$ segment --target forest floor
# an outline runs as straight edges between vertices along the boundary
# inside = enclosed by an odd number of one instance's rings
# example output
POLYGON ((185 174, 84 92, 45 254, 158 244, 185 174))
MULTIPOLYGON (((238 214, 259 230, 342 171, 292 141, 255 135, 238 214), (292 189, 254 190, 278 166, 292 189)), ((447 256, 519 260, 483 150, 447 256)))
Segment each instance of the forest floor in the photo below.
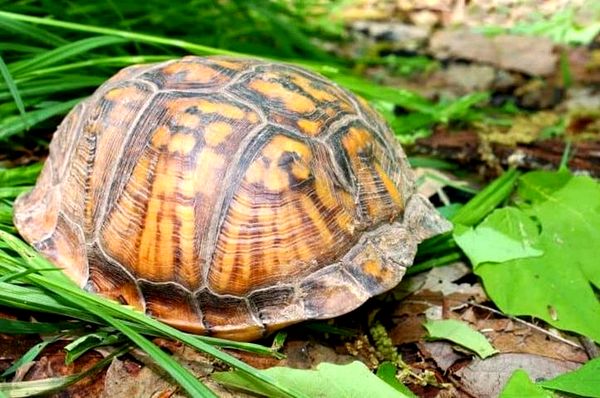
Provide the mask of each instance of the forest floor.
MULTIPOLYGON (((562 164, 578 175, 600 178, 600 7, 588 1, 550 2, 526 1, 361 1, 340 8, 334 17, 341 19, 351 40, 342 46, 324 41, 319 43, 324 49, 354 60, 354 71, 382 85, 410 90, 433 102, 457 100, 461 97, 485 93, 486 106, 468 108, 476 117, 453 123, 438 123, 432 131, 421 127, 421 120, 405 119, 415 125, 398 136, 416 167, 420 191, 438 206, 447 206, 478 191, 510 166, 526 170, 557 170, 562 164), (431 166, 430 158, 446 161, 431 166)), ((372 299, 354 312, 329 321, 305 323, 287 328, 278 343, 285 359, 232 350, 228 352, 260 370, 280 365, 309 370, 324 361, 343 365, 357 359, 373 370, 381 369, 382 363, 392 362, 399 368, 399 377, 418 397, 497 397, 515 370, 524 369, 532 380, 546 380, 577 368, 599 355, 598 348, 590 338, 559 330, 534 316, 508 316, 496 306, 464 256, 458 256, 451 264, 408 275, 396 289, 372 299), (484 359, 448 340, 432 340, 423 325, 427 320, 461 320, 483 334, 498 353, 484 359)), ((145 396, 174 397, 184 393, 154 368, 145 353, 136 350, 114 361, 108 367, 53 396, 86 397, 145 396)), ((71 364, 65 365, 65 341, 47 343, 41 356, 20 369, 15 380, 32 380, 76 374, 106 357, 101 349, 88 351, 71 364)), ((182 362, 222 396, 246 396, 240 392, 224 388, 209 377, 212 372, 227 369, 224 365, 178 343, 156 338, 155 342, 182 362)), ((9 366, 41 341, 39 336, 0 335, 0 363, 9 366)), ((10 310, 0 316, 9 319, 22 319, 24 315, 10 310)), ((401 116, 411 112, 397 105, 388 111, 401 116)), ((272 337, 260 343, 272 345, 272 337)))

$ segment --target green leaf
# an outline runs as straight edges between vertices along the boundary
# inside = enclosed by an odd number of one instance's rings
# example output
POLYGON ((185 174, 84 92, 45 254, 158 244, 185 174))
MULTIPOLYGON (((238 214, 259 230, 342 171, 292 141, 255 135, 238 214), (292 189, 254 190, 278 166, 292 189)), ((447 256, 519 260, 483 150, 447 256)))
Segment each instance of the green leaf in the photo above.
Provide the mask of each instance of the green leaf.
POLYGON ((467 323, 455 320, 436 320, 424 322, 424 326, 427 330, 431 338, 436 339, 444 339, 449 340, 476 353, 482 358, 489 357, 497 352, 494 348, 488 341, 483 334, 471 328, 467 323))
MULTIPOLYGON (((503 312, 512 315, 528 315, 538 317, 558 328, 582 334, 600 342, 600 303, 590 284, 600 288, 600 246, 594 243, 600 241, 600 185, 592 178, 572 175, 566 172, 556 173, 539 171, 526 174, 520 179, 518 191, 520 212, 539 224, 540 234, 528 244, 545 252, 541 256, 515 259, 499 263, 482 263, 474 270, 482 279, 488 295, 503 312)), ((465 247, 468 255, 472 255, 474 249, 465 247)), ((512 214, 521 214, 511 210, 512 214)), ((528 238, 535 238, 529 233, 528 238)))
MULTIPOLYGON (((398 391, 371 373, 365 365, 360 362, 356 361, 346 365, 338 365, 327 363, 322 363, 318 365, 316 370, 293 369, 284 367, 275 367, 260 371, 278 381, 283 385, 302 391, 308 396, 323 398, 360 398, 370 396, 381 398, 389 397, 394 398, 411 397, 398 391)), ((265 384, 251 379, 239 371, 221 372, 211 375, 216 380, 222 384, 266 396, 276 398, 285 396, 276 391, 265 384)))
POLYGON ((467 255, 475 268, 480 264, 486 262, 496 263, 523 258, 541 256, 543 251, 533 246, 538 240, 538 230, 535 222, 519 209, 507 207, 493 211, 479 226, 474 228, 457 225, 454 230, 454 237, 456 242, 467 255))
POLYGON ((542 387, 587 397, 600 398, 600 358, 595 358, 576 370, 558 376, 550 380, 544 381, 537 383, 542 387))
POLYGON ((532 382, 526 372, 521 369, 517 369, 511 376, 498 398, 520 398, 524 397, 531 398, 552 398, 553 394, 546 391, 532 382))
POLYGON ((391 362, 387 361, 381 364, 378 368, 376 374, 377 376, 388 384, 395 389, 406 396, 412 398, 417 398, 417 396, 407 387, 398 380, 396 376, 397 370, 397 366, 391 362))

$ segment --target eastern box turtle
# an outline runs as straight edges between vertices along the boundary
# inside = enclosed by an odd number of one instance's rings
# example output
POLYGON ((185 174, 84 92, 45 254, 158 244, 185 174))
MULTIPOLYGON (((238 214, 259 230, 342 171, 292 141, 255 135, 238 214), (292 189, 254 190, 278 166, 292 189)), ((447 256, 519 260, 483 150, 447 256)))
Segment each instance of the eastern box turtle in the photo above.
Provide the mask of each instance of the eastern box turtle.
POLYGON ((33 190, 16 200, 14 221, 21 235, 83 288, 130 305, 179 328, 194 332, 247 341, 301 320, 329 318, 351 311, 372 296, 395 287, 412 261, 418 242, 448 228, 448 223, 417 193, 405 154, 380 116, 364 101, 322 77, 294 66, 249 59, 192 56, 162 63, 131 66, 120 71, 68 114, 51 140, 49 157, 33 190))

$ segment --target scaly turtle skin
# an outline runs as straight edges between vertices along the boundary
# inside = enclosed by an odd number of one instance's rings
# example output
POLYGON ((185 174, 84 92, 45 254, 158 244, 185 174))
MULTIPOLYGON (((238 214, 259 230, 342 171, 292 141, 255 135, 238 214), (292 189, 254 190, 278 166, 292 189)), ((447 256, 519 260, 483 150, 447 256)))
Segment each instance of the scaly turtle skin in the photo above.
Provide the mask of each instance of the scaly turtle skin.
POLYGON ((381 118, 363 101, 320 76, 297 67, 255 60, 217 57, 187 57, 176 61, 126 67, 70 112, 56 132, 50 146, 50 154, 34 189, 16 201, 14 222, 23 237, 85 289, 128 304, 184 330, 240 340, 252 340, 283 326, 308 319, 330 318, 350 311, 372 296, 394 287, 412 262, 418 242, 449 227, 425 199, 414 192, 412 176, 403 151, 381 118))

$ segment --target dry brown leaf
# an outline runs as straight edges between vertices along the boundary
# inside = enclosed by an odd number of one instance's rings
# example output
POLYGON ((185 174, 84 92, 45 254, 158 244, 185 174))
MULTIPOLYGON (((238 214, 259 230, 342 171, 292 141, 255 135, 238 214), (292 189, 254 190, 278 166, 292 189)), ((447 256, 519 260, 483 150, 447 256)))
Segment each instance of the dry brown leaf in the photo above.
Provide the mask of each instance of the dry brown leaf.
POLYGON ((450 343, 442 341, 437 341, 433 342, 420 342, 418 345, 423 357, 432 359, 441 370, 445 372, 457 361, 466 357, 459 354, 453 349, 453 345, 450 343))
MULTIPOLYGON (((43 355, 31 366, 23 378, 23 381, 38 380, 54 377, 66 376, 76 374, 84 371, 90 368, 103 359, 102 355, 94 351, 88 351, 76 360, 73 364, 65 365, 65 352, 63 349, 64 344, 53 344, 49 349, 45 350, 43 355)), ((89 376, 61 391, 47 396, 49 397, 90 398, 99 397, 103 391, 105 372, 103 371, 89 376)))
POLYGON ((338 353, 331 348, 312 341, 302 341, 298 340, 286 342, 285 349, 286 358, 281 365, 293 368, 306 369, 314 369, 319 363, 324 362, 339 364, 347 364, 355 360, 353 356, 338 353))
POLYGON ((512 373, 517 369, 522 369, 526 371, 532 380, 545 379, 552 378, 560 374, 576 369, 580 364, 574 362, 562 361, 545 357, 528 354, 499 354, 483 360, 475 359, 467 366, 453 373, 461 379, 461 384, 462 388, 473 396, 480 398, 490 398, 498 396, 498 395, 512 373))

